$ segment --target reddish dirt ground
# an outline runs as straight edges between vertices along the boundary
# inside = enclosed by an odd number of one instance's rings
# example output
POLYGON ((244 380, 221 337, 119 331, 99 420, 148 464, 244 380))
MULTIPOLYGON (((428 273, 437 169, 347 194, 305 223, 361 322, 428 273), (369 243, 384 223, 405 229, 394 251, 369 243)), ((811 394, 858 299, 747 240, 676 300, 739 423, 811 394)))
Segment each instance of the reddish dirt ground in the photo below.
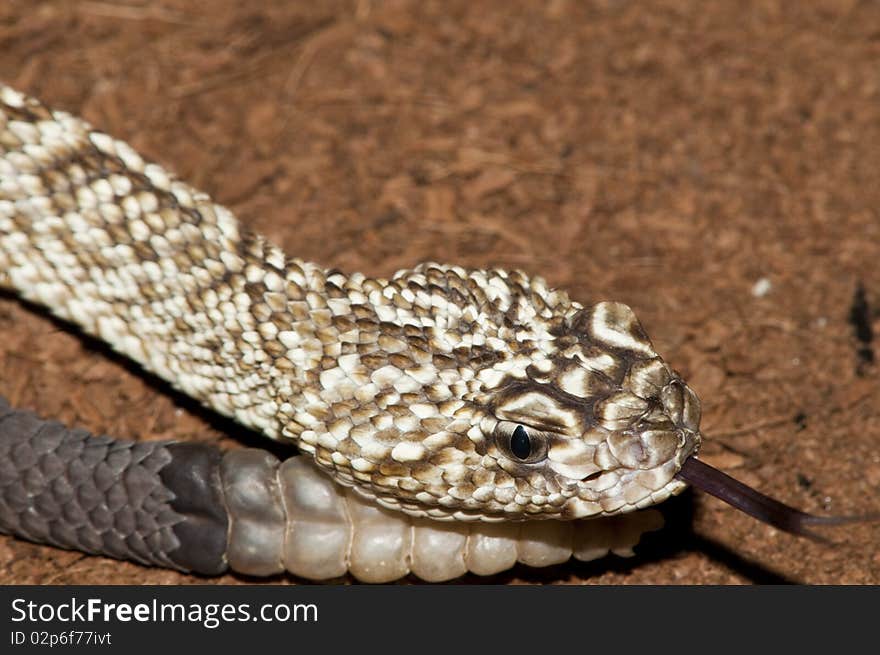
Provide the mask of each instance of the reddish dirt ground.
MULTIPOLYGON (((859 514, 880 510, 880 388, 867 328, 880 329, 880 4, 854 0, 813 2, 480 2, 254 2, 178 0, 147 2, 5 0, 0 6, 0 78, 54 106, 76 112, 202 188, 291 253, 344 270, 383 276, 423 260, 522 268, 542 275, 583 302, 614 298, 632 305, 664 357, 685 376, 704 401, 705 460, 789 503, 816 513, 859 514), (859 283, 866 289, 862 310, 852 312, 859 283)), ((512 572, 489 583, 880 583, 880 524, 838 528, 832 547, 785 535, 697 492, 667 503, 668 526, 641 545, 639 558, 512 572)), ((19 406, 97 431, 133 438, 236 439, 243 431, 206 413, 122 361, 11 297, 0 297, 0 393, 19 406)), ((201 583, 198 578, 1 538, 0 583, 201 583)), ((216 582, 251 582, 229 575, 216 582)))

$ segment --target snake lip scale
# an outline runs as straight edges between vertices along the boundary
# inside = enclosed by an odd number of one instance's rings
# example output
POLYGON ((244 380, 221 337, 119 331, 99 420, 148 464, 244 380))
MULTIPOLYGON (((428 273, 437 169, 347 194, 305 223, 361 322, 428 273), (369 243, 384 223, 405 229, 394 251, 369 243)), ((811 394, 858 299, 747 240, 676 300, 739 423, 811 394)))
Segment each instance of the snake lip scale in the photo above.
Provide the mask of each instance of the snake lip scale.
POLYGON ((261 236, 245 229, 227 209, 84 121, 0 84, 0 284, 113 347, 201 403, 304 453, 283 463, 256 448, 224 453, 209 445, 136 444, 71 430, 0 403, 0 484, 0 529, 36 541, 207 574, 231 569, 260 576, 286 570, 318 580, 349 573, 362 580, 382 582, 411 572, 427 580, 449 579, 468 571, 487 575, 519 562, 535 565, 598 557, 610 552, 628 555, 642 533, 660 526, 654 506, 692 484, 781 529, 812 537, 809 527, 849 520, 808 515, 762 495, 698 460, 700 404, 696 395, 657 353, 629 306, 612 301, 585 306, 523 271, 475 270, 428 262, 383 279, 341 272, 288 256, 261 236))

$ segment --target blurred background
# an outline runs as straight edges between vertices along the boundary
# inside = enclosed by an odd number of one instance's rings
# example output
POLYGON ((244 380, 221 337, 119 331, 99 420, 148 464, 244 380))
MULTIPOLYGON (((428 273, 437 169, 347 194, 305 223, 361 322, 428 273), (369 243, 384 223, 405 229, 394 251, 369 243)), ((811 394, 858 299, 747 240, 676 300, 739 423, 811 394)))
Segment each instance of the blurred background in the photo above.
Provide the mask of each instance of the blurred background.
MULTIPOLYGON (((339 269, 383 276, 427 259, 476 267, 523 268, 587 303, 609 298, 631 304, 666 361, 683 374, 704 402, 705 460, 799 508, 818 513, 857 514, 880 510, 880 376, 873 358, 880 288, 880 4, 869 0, 775 1, 376 1, 4 0, 0 7, 0 79, 58 108, 74 112, 173 170, 293 254, 339 269)), ((617 583, 744 583, 753 582, 880 583, 880 525, 840 528, 834 548, 784 535, 698 493, 668 503, 668 527, 642 544, 637 558, 514 572, 488 582, 617 583)), ((97 431, 135 438, 229 439, 237 434, 90 343, 8 296, 0 298, 0 393, 17 405, 97 431)), ((0 540, 0 582, 190 582, 197 579, 5 539, 0 540)))

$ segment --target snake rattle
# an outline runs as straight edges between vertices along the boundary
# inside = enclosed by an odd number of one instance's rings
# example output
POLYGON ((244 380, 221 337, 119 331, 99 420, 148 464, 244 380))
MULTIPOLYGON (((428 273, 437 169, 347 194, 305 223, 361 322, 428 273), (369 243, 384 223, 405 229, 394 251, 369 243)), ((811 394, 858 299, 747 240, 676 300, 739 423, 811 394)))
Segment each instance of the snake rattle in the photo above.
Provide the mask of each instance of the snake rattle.
POLYGON ((282 463, 261 449, 222 450, 207 444, 116 441, 45 421, 0 402, 0 530, 43 543, 206 574, 228 570, 266 576, 285 570, 306 578, 327 579, 350 573, 360 580, 383 583, 411 573, 426 580, 448 580, 468 572, 491 575, 520 562, 534 566, 631 552, 643 532, 659 528, 663 519, 651 507, 693 485, 782 530, 810 536, 810 526, 849 520, 808 515, 754 491, 698 459, 700 402, 682 379, 660 358, 629 306, 613 301, 584 306, 521 271, 474 270, 428 262, 385 279, 346 274, 287 256, 262 237, 245 229, 228 210, 85 122, 0 84, 0 284, 101 340, 202 404, 303 453, 282 463))

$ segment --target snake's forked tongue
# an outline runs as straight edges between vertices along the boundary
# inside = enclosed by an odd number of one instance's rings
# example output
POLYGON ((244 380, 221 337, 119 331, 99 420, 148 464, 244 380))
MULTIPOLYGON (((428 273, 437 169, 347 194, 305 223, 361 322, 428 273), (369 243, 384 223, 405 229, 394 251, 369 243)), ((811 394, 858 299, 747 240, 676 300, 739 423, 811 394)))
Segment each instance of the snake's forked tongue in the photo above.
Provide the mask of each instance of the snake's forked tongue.
POLYGON ((827 539, 811 530, 814 526, 831 526, 868 521, 880 520, 880 515, 858 516, 816 516, 794 508, 763 494, 693 456, 687 458, 676 476, 680 479, 699 489, 716 497, 759 520, 786 532, 828 543, 827 539))

